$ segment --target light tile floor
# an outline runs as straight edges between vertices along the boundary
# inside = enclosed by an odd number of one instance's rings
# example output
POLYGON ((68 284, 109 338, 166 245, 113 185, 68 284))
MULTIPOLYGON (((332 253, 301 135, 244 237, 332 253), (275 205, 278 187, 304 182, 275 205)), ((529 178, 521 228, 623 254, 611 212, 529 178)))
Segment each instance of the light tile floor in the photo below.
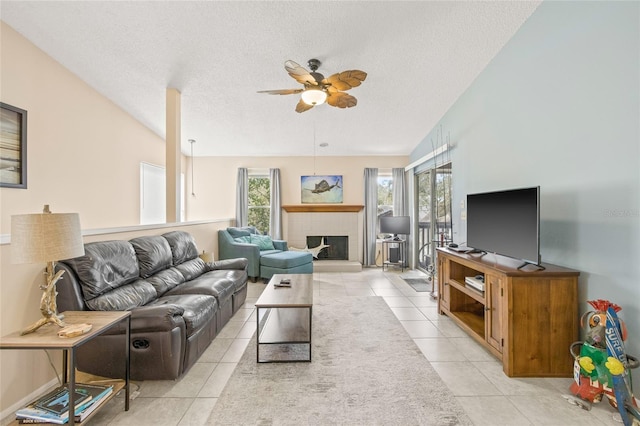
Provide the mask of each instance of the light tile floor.
MULTIPOLYGON (((391 271, 383 272, 379 269, 366 269, 359 273, 314 273, 314 299, 359 296, 382 296, 425 356, 460 403, 475 425, 495 426, 500 425, 550 425, 554 426, 577 425, 621 425, 617 412, 606 402, 595 404, 590 412, 567 402, 561 395, 568 394, 569 379, 527 378, 510 378, 505 375, 499 362, 446 317, 437 314, 437 303, 426 293, 417 293, 401 279, 400 275, 420 275, 415 271, 391 271)), ((200 359, 185 376, 175 381, 148 381, 134 384, 135 396, 129 412, 124 412, 122 395, 115 398, 92 420, 91 425, 205 425, 211 411, 255 331, 255 302, 266 285, 259 283, 249 283, 247 302, 224 328, 200 359)))

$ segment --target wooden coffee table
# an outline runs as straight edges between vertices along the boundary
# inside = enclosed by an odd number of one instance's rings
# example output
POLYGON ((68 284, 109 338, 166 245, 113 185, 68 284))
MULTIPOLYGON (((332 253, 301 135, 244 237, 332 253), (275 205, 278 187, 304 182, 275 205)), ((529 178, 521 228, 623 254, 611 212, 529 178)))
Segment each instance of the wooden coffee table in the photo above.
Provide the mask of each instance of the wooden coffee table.
POLYGON ((255 304, 257 311, 257 362, 311 362, 312 309, 313 301, 313 274, 275 274, 255 304), (283 279, 288 279, 292 282, 290 287, 276 287, 275 283, 279 283, 283 279), (264 352, 261 357, 261 346, 264 352))

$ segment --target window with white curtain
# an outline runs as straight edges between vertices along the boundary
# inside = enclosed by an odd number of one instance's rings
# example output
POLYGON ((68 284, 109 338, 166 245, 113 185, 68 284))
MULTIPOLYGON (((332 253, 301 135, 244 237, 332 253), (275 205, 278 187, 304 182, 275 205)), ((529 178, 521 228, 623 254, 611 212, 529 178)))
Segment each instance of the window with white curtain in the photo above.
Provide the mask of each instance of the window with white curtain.
POLYGON ((263 234, 268 234, 270 230, 270 179, 268 171, 251 171, 250 169, 248 179, 248 225, 255 226, 258 231, 263 234))
POLYGON ((377 232, 379 233, 379 218, 385 216, 393 216, 393 178, 391 172, 384 171, 380 170, 377 180, 378 182, 378 204, 377 208, 378 214, 377 232))

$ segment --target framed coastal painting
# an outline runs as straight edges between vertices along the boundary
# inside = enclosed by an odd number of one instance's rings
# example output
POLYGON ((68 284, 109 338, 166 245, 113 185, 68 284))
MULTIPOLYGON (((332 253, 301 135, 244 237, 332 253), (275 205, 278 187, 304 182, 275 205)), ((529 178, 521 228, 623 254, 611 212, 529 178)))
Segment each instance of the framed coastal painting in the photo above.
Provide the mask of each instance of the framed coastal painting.
POLYGON ((0 186, 4 187, 21 188, 27 188, 26 144, 27 142, 27 111, 4 103, 0 103, 0 186))
POLYGON ((343 188, 342 175, 323 175, 321 176, 315 175, 313 176, 301 176, 301 202, 305 204, 328 203, 343 203, 343 188))

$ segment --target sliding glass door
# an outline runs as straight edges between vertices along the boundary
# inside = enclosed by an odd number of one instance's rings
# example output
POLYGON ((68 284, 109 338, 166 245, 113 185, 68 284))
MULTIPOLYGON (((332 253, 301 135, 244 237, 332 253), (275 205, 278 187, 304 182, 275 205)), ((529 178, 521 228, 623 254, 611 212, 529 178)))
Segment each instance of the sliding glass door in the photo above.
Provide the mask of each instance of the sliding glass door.
POLYGON ((420 270, 427 272, 435 269, 435 248, 450 243, 453 235, 452 231, 451 162, 433 169, 427 170, 415 175, 415 200, 417 223, 417 246, 415 263, 420 270))

